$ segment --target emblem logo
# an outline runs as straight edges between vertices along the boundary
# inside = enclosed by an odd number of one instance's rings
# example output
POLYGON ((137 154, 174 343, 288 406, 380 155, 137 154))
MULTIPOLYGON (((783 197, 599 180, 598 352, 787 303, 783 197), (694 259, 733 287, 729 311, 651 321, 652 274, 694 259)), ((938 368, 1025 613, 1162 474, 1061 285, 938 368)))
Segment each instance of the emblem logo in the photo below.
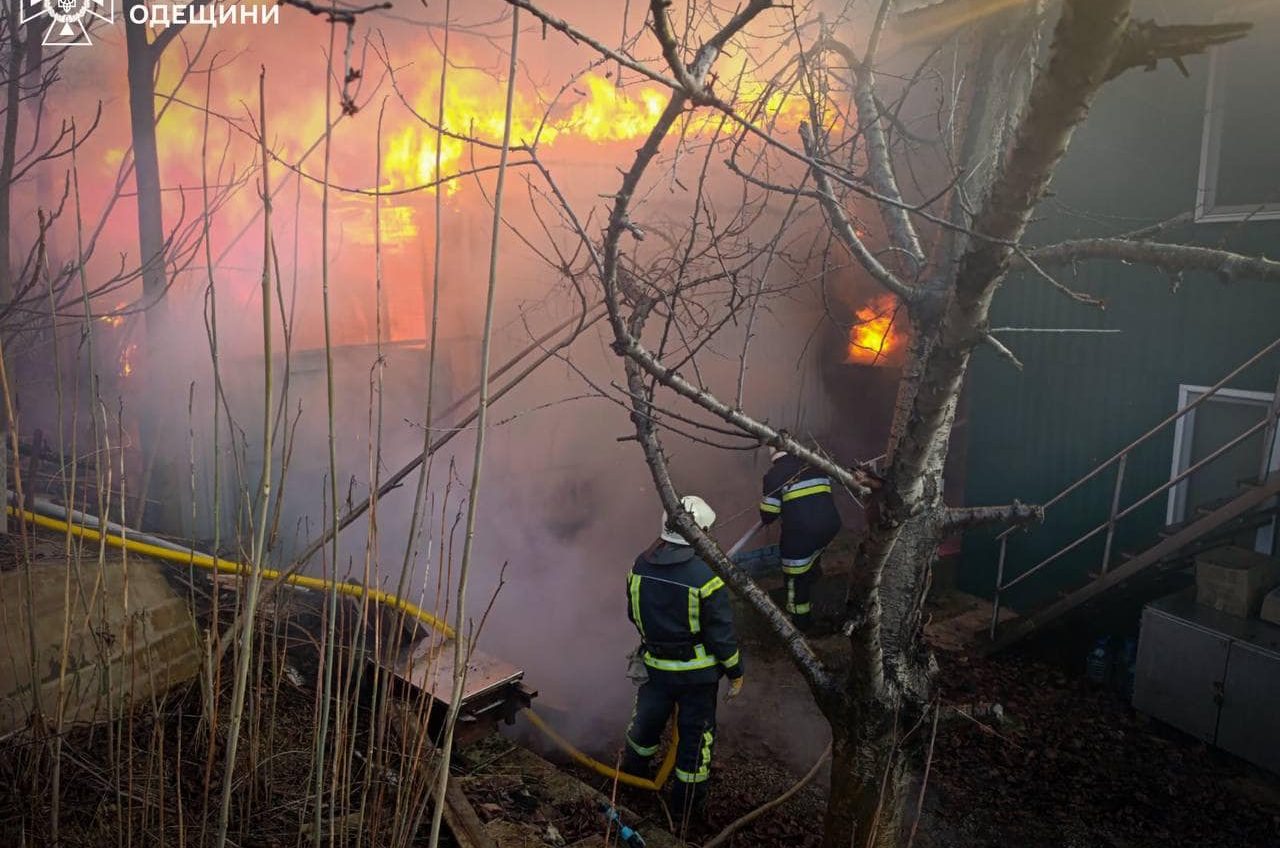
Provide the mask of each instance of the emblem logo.
POLYGON ((93 17, 110 24, 114 24, 114 0, 24 0, 24 11, 22 19, 23 24, 42 16, 47 16, 50 20, 42 41, 45 46, 88 46, 92 44, 87 27, 93 17))

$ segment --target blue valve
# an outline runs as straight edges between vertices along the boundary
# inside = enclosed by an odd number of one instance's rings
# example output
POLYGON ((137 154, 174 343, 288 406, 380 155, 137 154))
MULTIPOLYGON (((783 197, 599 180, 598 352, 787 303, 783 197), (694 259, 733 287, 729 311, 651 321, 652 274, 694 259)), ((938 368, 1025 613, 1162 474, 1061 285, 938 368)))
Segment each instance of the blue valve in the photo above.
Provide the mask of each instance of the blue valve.
POLYGON ((630 848, 645 848, 646 844, 642 836, 637 832, 623 823, 619 813, 613 806, 602 803, 601 808, 608 822, 613 823, 617 825, 621 841, 630 848))

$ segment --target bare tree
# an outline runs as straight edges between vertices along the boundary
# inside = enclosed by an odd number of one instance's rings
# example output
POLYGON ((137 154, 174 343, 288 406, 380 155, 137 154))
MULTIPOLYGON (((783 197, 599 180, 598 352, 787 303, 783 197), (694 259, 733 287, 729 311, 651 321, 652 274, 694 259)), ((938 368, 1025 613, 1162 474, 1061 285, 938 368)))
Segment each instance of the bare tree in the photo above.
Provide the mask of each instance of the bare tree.
POLYGON ((31 272, 36 244, 42 242, 48 234, 47 221, 37 227, 38 235, 22 264, 14 266, 13 191, 18 184, 34 175, 37 181, 38 201, 49 218, 58 204, 49 184, 49 164, 69 153, 71 136, 69 124, 63 120, 55 133, 49 126, 45 109, 47 96, 59 80, 60 65, 66 49, 47 51, 42 42, 42 21, 33 19, 23 22, 18 6, 10 5, 0 19, 0 68, 4 97, 0 109, 3 119, 0 135, 0 306, 6 310, 34 288, 34 276, 31 272))
MULTIPOLYGON (((939 114, 934 185, 919 177, 910 158, 915 142, 898 117, 900 104, 923 74, 906 75, 905 91, 890 99, 877 79, 880 45, 894 17, 891 0, 874 4, 867 43, 860 52, 837 36, 850 28, 848 14, 826 22, 809 7, 778 7, 769 0, 751 0, 723 20, 709 4, 688 3, 683 33, 672 21, 669 1, 650 0, 648 24, 667 67, 657 69, 523 0, 507 0, 544 24, 671 91, 670 99, 610 198, 604 236, 597 241, 543 169, 569 227, 577 234, 603 289, 614 345, 626 373, 625 401, 662 505, 720 575, 768 622, 803 675, 833 732, 833 769, 823 845, 896 845, 905 813, 918 729, 935 709, 935 664, 923 640, 923 610, 938 545, 950 532, 983 523, 1035 521, 1041 511, 1025 504, 950 509, 943 500, 943 474, 958 400, 974 348, 987 344, 1015 365, 1016 357, 989 332, 988 315, 993 296, 1012 268, 1023 265, 1050 279, 1042 266, 1096 257, 1145 262, 1167 269, 1274 278, 1278 263, 1218 251, 1127 239, 1093 240, 1036 248, 1022 246, 1026 226, 1099 89, 1126 70, 1180 57, 1243 36, 1248 24, 1166 27, 1130 19, 1130 0, 1065 0, 1046 49, 1038 39, 1048 3, 1034 2, 969 24, 957 49, 961 65, 939 114), (687 292, 667 281, 638 279, 629 255, 649 227, 637 215, 648 172, 669 137, 694 109, 722 115, 737 135, 729 167, 754 187, 815 203, 854 266, 900 301, 910 336, 881 480, 873 483, 864 466, 837 462, 715 394, 698 371, 694 353, 723 323, 691 320, 687 292), (659 432, 689 403, 755 442, 789 450, 858 494, 871 494, 867 526, 856 549, 846 601, 847 655, 825 662, 772 602, 683 511, 659 432), (804 92, 811 116, 792 138, 741 113, 712 68, 731 44, 743 52, 749 29, 757 25, 796 50, 772 85, 804 92), (645 326, 654 314, 668 319, 655 350, 645 326), (770 167, 740 165, 739 147, 755 147, 755 162, 776 159, 770 167), (868 211, 880 221, 876 244, 861 229, 868 211), (679 350, 663 348, 673 326, 684 341, 679 350), (902 173, 913 174, 911 193, 899 186, 902 173), (853 103, 843 110, 836 89, 853 103)), ((740 301, 721 307, 734 314, 740 301)))
MULTIPOLYGON (((139 0, 126 3, 125 31, 133 173, 136 192, 142 295, 149 337, 153 339, 165 325, 165 295, 169 286, 170 245, 166 237, 157 136, 156 77, 163 54, 185 28, 185 24, 171 24, 153 37, 148 36, 147 5, 139 0), (142 8, 141 23, 135 18, 134 10, 142 8)), ((154 421, 149 417, 142 419, 144 430, 143 441, 151 452, 143 477, 143 492, 154 491, 160 503, 175 503, 180 484, 176 464, 171 461, 168 439, 158 415, 154 421)), ((147 354, 148 370, 152 380, 163 379, 164 369, 157 367, 147 354)), ((172 514, 162 517, 162 523, 173 527, 178 518, 172 514)), ((171 394, 158 385, 158 396, 171 394)), ((203 0, 191 4, 193 9, 205 4, 203 0)), ((190 69, 195 62, 193 57, 187 64, 190 69)))
POLYGON ((156 127, 157 122, 155 80, 160 61, 166 49, 184 29, 184 24, 169 25, 153 38, 148 37, 146 4, 133 0, 127 4, 126 25, 127 68, 134 176, 137 192, 137 210, 144 299, 153 309, 154 320, 162 320, 162 298, 167 287, 165 253, 166 245, 156 127), (142 23, 135 21, 134 8, 143 8, 142 23))

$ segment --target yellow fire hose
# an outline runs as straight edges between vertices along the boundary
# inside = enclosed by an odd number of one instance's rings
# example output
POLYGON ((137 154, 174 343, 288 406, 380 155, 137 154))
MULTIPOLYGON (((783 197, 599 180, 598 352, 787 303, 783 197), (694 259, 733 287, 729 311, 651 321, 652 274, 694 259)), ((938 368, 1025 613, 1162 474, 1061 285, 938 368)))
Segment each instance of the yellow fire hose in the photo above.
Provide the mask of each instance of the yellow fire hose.
MULTIPOLYGON (((393 594, 356 583, 334 581, 298 574, 286 575, 274 569, 260 569, 259 574, 266 580, 281 580, 290 585, 313 589, 335 589, 339 594, 371 600, 403 612, 427 624, 448 638, 454 638, 453 628, 422 608, 393 594)), ((107 545, 154 558, 185 565, 191 565, 224 573, 247 577, 253 575, 254 569, 245 564, 214 557, 194 551, 178 551, 134 539, 124 538, 108 533, 104 537, 107 545)), ((65 533, 69 531, 74 535, 92 541, 98 541, 104 536, 98 529, 69 523, 23 509, 20 517, 38 526, 65 533)), ((11 515, 19 515, 13 506, 7 508, 11 515)))
POLYGON ((534 727, 578 764, 612 780, 616 779, 621 784, 637 788, 658 791, 662 789, 675 765, 677 740, 674 734, 656 776, 651 780, 626 773, 595 760, 582 752, 561 736, 530 708, 524 708, 523 713, 534 727))
MULTIPOLYGON (((251 576, 255 571, 246 564, 213 557, 193 550, 175 550, 142 541, 101 532, 97 529, 67 522, 30 511, 8 506, 7 513, 43 528, 73 535, 91 541, 98 541, 104 538, 107 545, 156 559, 242 576, 251 576)), ((418 606, 393 594, 354 583, 337 581, 297 574, 287 575, 272 569, 259 569, 261 577, 267 580, 281 580, 290 585, 319 590, 335 589, 340 594, 369 600, 405 613, 432 627, 449 639, 454 637, 455 630, 445 622, 418 606)), ((674 766, 676 750, 674 737, 654 779, 645 779, 619 771, 586 755, 558 733, 530 708, 526 708, 523 712, 535 728, 577 763, 606 777, 632 787, 658 791, 664 786, 674 766)))

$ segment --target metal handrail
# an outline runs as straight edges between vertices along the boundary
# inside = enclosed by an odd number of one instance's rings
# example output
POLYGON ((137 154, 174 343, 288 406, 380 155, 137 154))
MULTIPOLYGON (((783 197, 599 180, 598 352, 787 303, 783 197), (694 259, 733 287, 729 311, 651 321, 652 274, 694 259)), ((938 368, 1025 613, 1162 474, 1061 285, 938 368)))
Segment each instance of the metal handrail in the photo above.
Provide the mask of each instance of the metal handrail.
MULTIPOLYGON (((1053 553, 1031 568, 1006 583, 1004 577, 1009 537, 1017 527, 1009 527, 996 536, 1000 543, 993 597, 993 606, 990 630, 993 639, 999 618, 1001 594, 1071 552, 1103 531, 1107 531, 1101 567, 1102 574, 1109 568, 1116 525, 1121 520, 1163 493, 1180 484, 1198 470, 1214 461, 1262 429, 1264 434, 1273 433, 1280 425, 1280 384, 1275 400, 1264 417, 1256 424, 1207 456, 1192 465, 1124 509, 1120 509, 1121 492, 1130 453, 1172 424, 1178 421, 1218 394, 1230 381, 1280 346, 1278 337, 1201 394, 1195 401, 1177 410, 1114 455, 1062 490, 1042 505, 1042 509, 1047 510, 1112 466, 1118 465, 1108 519, 1099 525, 1053 553)), ((1270 443, 1264 436, 1264 450, 1269 457, 1270 443)))
MULTIPOLYGON (((1041 508, 1046 511, 1099 474, 1160 432, 1166 427, 1194 410, 1219 392, 1231 380, 1271 352, 1280 347, 1280 336, 1276 339, 1220 380, 1193 402, 1170 415, 1127 446, 1042 504, 1041 508)), ((1019 528, 1010 527, 1000 533, 996 538, 1001 540, 1019 528)))
MULTIPOLYGON (((1011 588, 1093 537, 1146 504, 1155 497, 1180 483, 1192 474, 1207 465, 1251 436, 1259 430, 1270 424, 1271 416, 1269 415, 1209 455, 1183 471, 1123 510, 1116 513, 1110 518, 1030 569, 1000 587, 1002 591, 1011 588)), ((1108 566, 1104 561, 1103 570, 1108 566)))

